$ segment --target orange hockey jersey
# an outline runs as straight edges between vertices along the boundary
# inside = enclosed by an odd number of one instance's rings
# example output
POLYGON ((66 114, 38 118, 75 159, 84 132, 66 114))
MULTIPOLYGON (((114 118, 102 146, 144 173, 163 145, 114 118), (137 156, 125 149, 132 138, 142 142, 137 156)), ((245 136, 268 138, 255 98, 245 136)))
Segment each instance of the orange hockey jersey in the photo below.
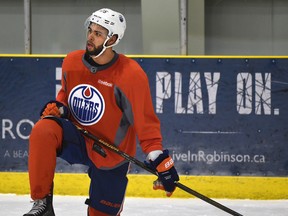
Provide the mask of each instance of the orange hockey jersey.
MULTIPOLYGON (((106 65, 98 66, 91 64, 84 58, 85 50, 79 50, 68 54, 64 60, 62 67, 62 87, 58 94, 56 99, 68 106, 71 114, 69 118, 74 123, 79 125, 100 138, 117 146, 123 151, 132 156, 135 156, 136 150, 136 135, 143 151, 146 154, 154 150, 162 150, 162 139, 160 129, 160 123, 154 111, 150 93, 148 78, 143 70, 137 62, 121 54, 116 53, 112 61, 106 65)), ((124 163, 124 158, 106 149, 107 157, 104 158, 92 150, 93 141, 86 138, 86 143, 87 151, 90 158, 97 167, 103 169, 110 169, 124 163)))

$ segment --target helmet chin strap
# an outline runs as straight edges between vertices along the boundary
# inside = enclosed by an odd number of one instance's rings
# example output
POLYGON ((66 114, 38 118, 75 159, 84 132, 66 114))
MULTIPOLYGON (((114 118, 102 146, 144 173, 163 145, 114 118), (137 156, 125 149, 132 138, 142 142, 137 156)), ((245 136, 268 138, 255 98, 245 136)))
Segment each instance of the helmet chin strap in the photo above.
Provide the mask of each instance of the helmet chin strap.
POLYGON ((110 37, 107 36, 107 37, 103 44, 103 48, 101 52, 99 54, 91 56, 94 60, 95 59, 97 58, 104 53, 106 49, 113 46, 115 44, 113 44, 109 46, 107 46, 105 45, 110 38, 110 37))

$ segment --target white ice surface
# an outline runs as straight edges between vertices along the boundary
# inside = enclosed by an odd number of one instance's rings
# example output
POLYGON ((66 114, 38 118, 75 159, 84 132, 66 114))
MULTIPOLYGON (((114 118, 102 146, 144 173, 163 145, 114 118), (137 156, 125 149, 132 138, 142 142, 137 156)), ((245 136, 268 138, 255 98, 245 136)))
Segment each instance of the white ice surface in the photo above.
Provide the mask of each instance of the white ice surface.
MULTIPOLYGON (((125 199, 124 209, 121 216, 198 216, 226 216, 231 215, 197 198, 186 199, 160 198, 128 198, 125 199)), ((265 201, 216 199, 214 200, 225 206, 246 216, 288 216, 288 200, 271 200, 265 201)), ((32 206, 30 202, 30 197, 27 195, 0 194, 0 216, 21 216, 30 210, 32 206)), ((86 197, 78 196, 54 196, 54 208, 56 216, 86 216, 86 209, 87 207, 84 203, 86 197)))

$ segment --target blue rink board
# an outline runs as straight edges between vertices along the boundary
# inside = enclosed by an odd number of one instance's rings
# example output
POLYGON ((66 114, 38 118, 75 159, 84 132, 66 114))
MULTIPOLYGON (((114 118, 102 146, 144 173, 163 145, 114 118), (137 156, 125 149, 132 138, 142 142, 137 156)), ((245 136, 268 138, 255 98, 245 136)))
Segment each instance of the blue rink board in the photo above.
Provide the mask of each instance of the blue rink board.
MULTIPOLYGON (((180 174, 199 175, 284 176, 288 176, 287 112, 288 72, 288 59, 284 58, 181 58, 174 58, 133 58, 141 65, 148 75, 154 107, 162 125, 163 141, 164 146, 169 149, 180 174)), ((62 57, 0 57, 0 115, 1 123, 0 158, 0 171, 27 171, 28 155, 28 138, 32 127, 39 117, 39 111, 46 102, 54 98, 60 84, 59 75, 61 71, 62 57)), ((80 165, 70 165, 59 159, 57 167, 57 172, 85 172, 87 168, 80 165)), ((146 158, 138 147, 137 157, 140 161, 146 158)), ((145 173, 141 169, 133 166, 131 173, 145 173)))

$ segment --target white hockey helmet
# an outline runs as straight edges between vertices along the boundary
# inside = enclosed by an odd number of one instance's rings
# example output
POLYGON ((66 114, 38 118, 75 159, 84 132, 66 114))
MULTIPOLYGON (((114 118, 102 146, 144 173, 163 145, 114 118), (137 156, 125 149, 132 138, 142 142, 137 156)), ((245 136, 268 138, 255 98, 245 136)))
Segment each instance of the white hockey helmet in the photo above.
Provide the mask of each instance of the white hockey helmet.
POLYGON ((95 11, 92 15, 87 18, 84 24, 86 29, 87 29, 91 22, 99 25, 107 29, 108 31, 108 36, 106 36, 110 38, 114 35, 118 35, 117 41, 112 45, 110 47, 115 45, 119 43, 119 41, 123 38, 126 27, 126 21, 124 16, 120 13, 107 8, 102 8, 102 9, 95 11))

